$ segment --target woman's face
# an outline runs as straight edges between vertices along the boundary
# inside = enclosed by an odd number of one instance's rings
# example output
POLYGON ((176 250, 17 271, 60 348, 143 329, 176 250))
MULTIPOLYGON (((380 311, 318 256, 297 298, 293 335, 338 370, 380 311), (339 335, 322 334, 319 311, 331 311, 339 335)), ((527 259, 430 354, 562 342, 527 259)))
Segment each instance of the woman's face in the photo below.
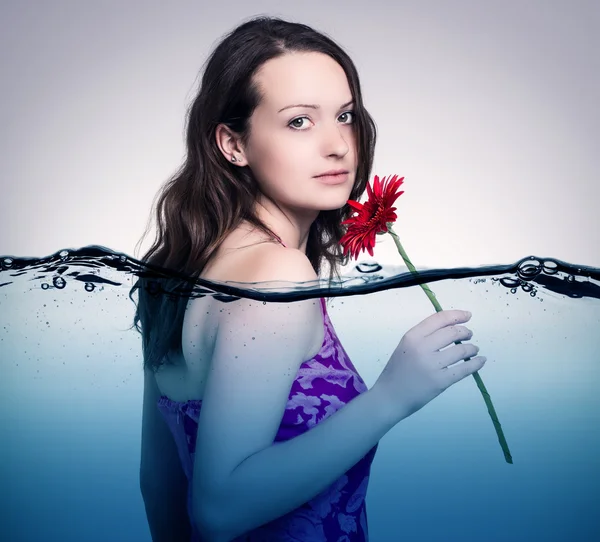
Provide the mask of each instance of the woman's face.
POLYGON ((352 96, 346 75, 341 66, 329 56, 319 53, 292 53, 267 61, 254 77, 263 98, 250 119, 250 138, 244 152, 244 160, 253 172, 259 183, 262 191, 292 213, 306 213, 317 216, 318 211, 341 208, 347 201, 355 181, 357 162, 352 96), (338 178, 337 184, 328 184, 317 176, 327 171, 341 169, 349 171, 345 178, 338 178))

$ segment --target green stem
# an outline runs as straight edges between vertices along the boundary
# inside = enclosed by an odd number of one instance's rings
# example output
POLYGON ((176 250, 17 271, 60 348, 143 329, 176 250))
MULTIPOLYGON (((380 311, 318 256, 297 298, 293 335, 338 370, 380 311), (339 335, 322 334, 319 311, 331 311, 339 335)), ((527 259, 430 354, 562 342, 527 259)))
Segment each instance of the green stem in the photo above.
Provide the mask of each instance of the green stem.
MULTIPOLYGON (((492 420, 507 463, 512 464, 513 462, 505 437, 490 396, 482 380, 477 371, 472 374, 476 382, 485 402, 489 414, 492 420)), ((397 235, 392 228, 392 223, 387 223, 388 231, 392 237, 402 258, 409 269, 414 275, 418 275, 418 273, 405 252, 397 235)), ((420 284, 421 288, 423 289, 435 308, 437 313, 443 310, 436 298, 435 295, 426 284, 420 284)), ((455 344, 461 344, 461 341, 455 341, 455 344)))

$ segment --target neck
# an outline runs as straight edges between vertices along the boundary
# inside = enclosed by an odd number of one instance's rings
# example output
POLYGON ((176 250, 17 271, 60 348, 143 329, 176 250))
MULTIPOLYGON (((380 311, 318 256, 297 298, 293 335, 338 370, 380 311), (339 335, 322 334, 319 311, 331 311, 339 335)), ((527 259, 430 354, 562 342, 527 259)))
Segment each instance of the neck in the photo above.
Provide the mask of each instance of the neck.
POLYGON ((298 213, 276 207, 270 202, 266 204, 262 202, 257 205, 256 211, 258 216, 272 231, 278 235, 285 245, 289 248, 294 248, 306 253, 306 248, 309 232, 313 223, 319 215, 319 211, 305 211, 298 213))

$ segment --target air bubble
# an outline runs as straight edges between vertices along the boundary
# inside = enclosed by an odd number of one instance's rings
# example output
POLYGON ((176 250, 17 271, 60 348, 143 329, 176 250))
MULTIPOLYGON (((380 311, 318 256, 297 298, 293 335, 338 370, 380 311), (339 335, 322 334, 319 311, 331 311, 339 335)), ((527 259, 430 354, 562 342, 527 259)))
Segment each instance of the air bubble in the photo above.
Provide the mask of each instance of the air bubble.
POLYGON ((551 275, 556 274, 558 271, 558 263, 553 260, 545 260, 543 264, 543 270, 545 274, 551 275))
POLYGON ((382 270, 382 266, 376 263, 361 263, 357 265, 356 265, 355 269, 360 272, 363 273, 372 273, 377 272, 382 270))
POLYGON ((66 285, 66 282, 64 278, 60 277, 55 277, 53 280, 53 282, 54 286, 58 289, 64 289, 66 285))

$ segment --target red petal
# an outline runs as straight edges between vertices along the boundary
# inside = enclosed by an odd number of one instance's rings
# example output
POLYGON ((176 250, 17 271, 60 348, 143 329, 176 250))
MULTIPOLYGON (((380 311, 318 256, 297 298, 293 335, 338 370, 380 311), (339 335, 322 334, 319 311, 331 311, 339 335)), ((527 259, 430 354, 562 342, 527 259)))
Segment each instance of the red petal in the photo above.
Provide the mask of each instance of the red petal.
POLYGON ((397 191, 403 183, 404 177, 400 178, 396 175, 381 178, 375 174, 372 187, 368 182, 366 186, 368 197, 363 204, 349 199, 347 204, 355 210, 355 215, 341 223, 348 226, 347 231, 340 242, 344 250, 344 254, 349 252, 356 259, 361 251, 367 251, 372 257, 374 254, 373 249, 375 245, 377 232, 388 232, 387 223, 397 221, 396 208, 391 206, 404 191, 397 191))

